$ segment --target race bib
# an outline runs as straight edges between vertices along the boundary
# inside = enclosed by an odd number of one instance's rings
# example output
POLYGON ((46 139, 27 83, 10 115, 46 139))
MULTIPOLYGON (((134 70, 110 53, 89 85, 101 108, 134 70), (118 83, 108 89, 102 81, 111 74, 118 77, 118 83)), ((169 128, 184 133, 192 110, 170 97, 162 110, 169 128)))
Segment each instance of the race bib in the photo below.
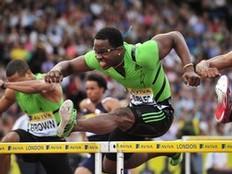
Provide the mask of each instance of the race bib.
POLYGON ((128 89, 128 90, 130 94, 131 99, 131 103, 137 105, 139 104, 154 103, 153 94, 153 92, 151 88, 134 89, 129 88, 128 89))
POLYGON ((36 136, 53 136, 57 135, 57 124, 55 120, 52 112, 44 112, 40 113, 34 114, 30 116, 31 119, 29 120, 28 127, 28 131, 32 134, 36 136))

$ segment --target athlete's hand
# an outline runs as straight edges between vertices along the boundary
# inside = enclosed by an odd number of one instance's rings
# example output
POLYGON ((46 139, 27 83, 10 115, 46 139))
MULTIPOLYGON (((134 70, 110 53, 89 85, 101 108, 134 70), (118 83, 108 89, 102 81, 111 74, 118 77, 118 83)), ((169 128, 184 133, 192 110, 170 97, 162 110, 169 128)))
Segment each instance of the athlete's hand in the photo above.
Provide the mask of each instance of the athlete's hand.
POLYGON ((93 113, 95 112, 96 108, 93 103, 89 100, 87 100, 83 106, 83 108, 84 108, 90 112, 93 113))
POLYGON ((201 76, 205 78, 209 78, 216 77, 221 75, 218 69, 213 67, 210 67, 208 62, 204 60, 201 61, 201 62, 196 65, 196 72, 201 76))
POLYGON ((185 84, 192 86, 196 86, 200 85, 200 76, 198 74, 191 70, 192 71, 185 71, 183 75, 183 77, 185 84))
POLYGON ((53 70, 51 71, 50 71, 46 74, 44 80, 45 78, 45 82, 52 83, 61 83, 63 79, 63 73, 62 75, 61 71, 57 70, 53 70))

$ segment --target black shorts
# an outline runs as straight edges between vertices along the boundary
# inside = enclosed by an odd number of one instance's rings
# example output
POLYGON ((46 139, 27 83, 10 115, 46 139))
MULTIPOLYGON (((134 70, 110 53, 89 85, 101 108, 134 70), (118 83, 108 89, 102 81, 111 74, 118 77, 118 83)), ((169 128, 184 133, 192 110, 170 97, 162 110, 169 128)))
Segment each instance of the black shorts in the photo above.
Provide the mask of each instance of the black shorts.
MULTIPOLYGON (((109 141, 143 141, 148 139, 151 138, 159 137, 166 133, 169 129, 173 121, 173 117, 174 111, 172 107, 168 102, 169 101, 165 101, 163 102, 158 104, 152 105, 142 105, 132 106, 128 107, 133 111, 135 118, 135 122, 133 126, 128 130, 124 132, 123 130, 117 129, 111 133, 109 137, 109 141)), ((106 157, 110 160, 116 161, 116 154, 110 153, 106 153, 106 157)), ((124 155, 124 159, 127 160, 131 157, 132 153, 125 153, 124 155)))
MULTIPOLYGON (((21 158, 26 162, 41 162, 41 163, 48 174, 72 174, 72 172, 68 162, 68 158, 67 154, 19 154, 21 155, 16 155, 21 158)), ((38 137, 31 134, 21 129, 16 129, 18 130, 14 130, 14 132, 18 133, 18 134, 20 138, 20 142, 64 142, 65 140, 61 138, 57 137, 38 137)))
POLYGON ((134 114, 135 118, 135 122, 133 126, 127 131, 127 133, 138 136, 141 136, 147 138, 152 138, 159 137, 166 133, 169 129, 173 121, 173 118, 174 110, 170 104, 167 102, 169 101, 165 101, 158 104, 144 105, 139 105, 129 106, 129 107, 134 114))

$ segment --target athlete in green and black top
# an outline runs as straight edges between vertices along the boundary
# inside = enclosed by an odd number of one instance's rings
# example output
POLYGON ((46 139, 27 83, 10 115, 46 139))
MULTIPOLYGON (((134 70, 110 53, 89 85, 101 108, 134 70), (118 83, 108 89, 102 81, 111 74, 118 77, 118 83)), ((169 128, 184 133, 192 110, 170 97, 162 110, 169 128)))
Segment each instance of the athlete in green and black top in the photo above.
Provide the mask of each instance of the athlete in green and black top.
POLYGON ((131 103, 138 105, 138 104, 147 103, 160 102, 170 98, 171 92, 168 80, 165 74, 159 58, 159 54, 157 42, 153 40, 148 41, 141 44, 133 45, 125 43, 124 42, 123 46, 125 50, 123 61, 124 65, 123 66, 125 71, 124 75, 119 72, 113 67, 107 69, 103 69, 100 65, 99 61, 97 59, 94 51, 91 51, 85 54, 85 61, 88 66, 92 69, 96 69, 111 77, 127 88, 132 97, 131 103))
MULTIPOLYGON (((129 107, 121 108, 107 114, 102 114, 95 118, 86 119, 78 119, 75 128, 78 131, 88 131, 99 134, 111 133, 109 140, 123 140, 127 141, 134 140, 143 140, 150 137, 157 137, 165 134, 171 125, 173 118, 173 110, 168 101, 171 96, 170 88, 168 80, 165 75, 160 61, 173 49, 174 49, 180 58, 183 64, 183 78, 186 83, 191 86, 198 86, 200 83, 200 78, 194 71, 193 65, 190 59, 191 56, 185 41, 181 33, 175 31, 163 34, 156 35, 152 39, 141 44, 132 45, 124 42, 122 35, 116 28, 107 27, 98 31, 94 39, 94 43, 93 50, 83 55, 68 61, 64 61, 57 64, 45 77, 45 81, 50 83, 55 82, 60 82, 64 76, 74 73, 87 72, 85 71, 96 70, 100 71, 116 80, 123 85, 131 93, 131 101, 129 107)), ((125 168, 134 168, 153 157, 161 155, 159 154, 127 154, 125 157, 125 168)), ((115 172, 116 165, 114 156, 110 154, 106 154, 103 165, 104 170, 111 173, 115 172)), ((65 113, 60 116, 65 117, 70 114, 65 113)), ((65 109, 62 105, 61 110, 65 109)))
MULTIPOLYGON (((56 141, 59 142, 63 142, 64 138, 59 137, 57 132, 60 128, 60 121, 59 108, 63 101, 63 95, 61 86, 57 84, 50 85, 44 82, 42 74, 34 75, 31 71, 27 63, 21 60, 13 60, 8 64, 6 68, 7 82, 0 80, 1 87, 6 89, 3 96, 0 99, 0 113, 6 111, 13 103, 17 102, 23 112, 29 117, 27 129, 25 130, 21 129, 17 129, 7 134, 2 140, 4 142, 52 142, 56 141)), ((47 174, 60 173, 58 174, 71 173, 71 171, 66 154, 52 155, 53 154, 41 155, 36 155, 22 155, 23 159, 30 162, 41 162, 45 169, 47 174)), ((9 168, 10 163, 9 159, 9 155, 1 155, 0 159, 2 162, 0 166, 0 174, 7 174, 9 168)), ((76 115, 74 111, 70 118, 68 125, 67 125, 63 136, 67 136, 70 132, 76 121, 76 115)))

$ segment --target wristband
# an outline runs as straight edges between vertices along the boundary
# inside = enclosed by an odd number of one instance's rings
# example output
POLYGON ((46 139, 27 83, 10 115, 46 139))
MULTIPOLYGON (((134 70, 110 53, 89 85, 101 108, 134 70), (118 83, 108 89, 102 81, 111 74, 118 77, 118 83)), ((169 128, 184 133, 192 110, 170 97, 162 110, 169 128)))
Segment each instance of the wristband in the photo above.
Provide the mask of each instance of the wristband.
POLYGON ((184 71, 187 67, 194 66, 194 64, 193 63, 189 63, 183 66, 184 71))

